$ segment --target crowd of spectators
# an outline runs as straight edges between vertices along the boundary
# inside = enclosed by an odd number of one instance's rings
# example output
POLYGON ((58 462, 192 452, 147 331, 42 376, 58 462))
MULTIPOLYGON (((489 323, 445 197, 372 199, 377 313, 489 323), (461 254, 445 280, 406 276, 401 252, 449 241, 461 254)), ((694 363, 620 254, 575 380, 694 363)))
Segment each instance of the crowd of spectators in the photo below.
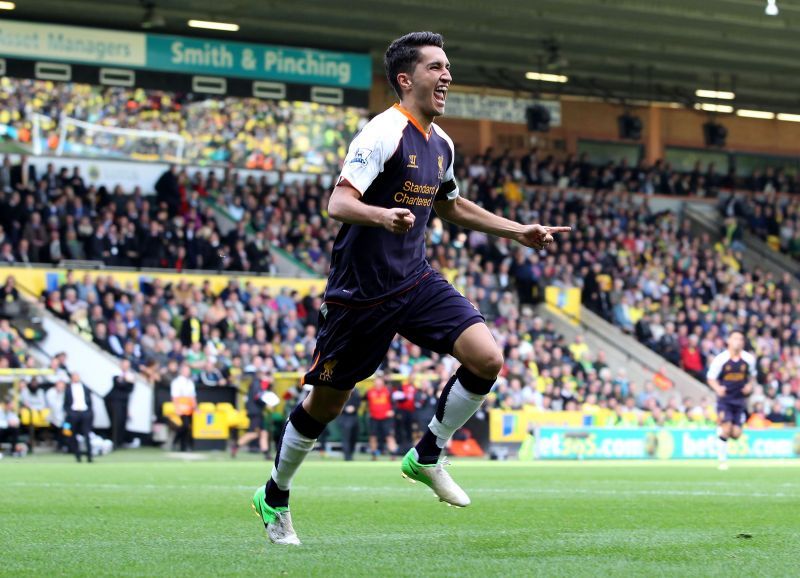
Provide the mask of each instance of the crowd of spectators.
MULTIPOLYGON (((545 286, 580 287, 584 304, 703 382, 710 359, 725 348, 726 335, 735 328, 743 329, 758 360, 760 381, 770 414, 776 399, 787 391, 794 401, 779 404, 787 420, 792 418, 800 391, 800 347, 800 304, 789 273, 778 279, 761 269, 745 270, 739 252, 742 248, 734 232, 715 244, 708 235, 693 235, 688 221, 671 212, 652 213, 646 197, 634 195, 619 187, 605 185, 592 192, 534 188, 524 183, 541 184, 541 169, 548 163, 531 161, 528 167, 538 167, 538 176, 528 179, 525 165, 516 162, 521 173, 514 172, 515 162, 480 163, 473 159, 457 172, 462 193, 492 211, 519 221, 572 226, 572 233, 560 239, 548 253, 540 253, 479 233, 457 231, 434 219, 429 235, 429 259, 492 319, 499 320, 518 311, 517 302, 524 304, 540 300, 545 286)), ((573 169, 580 180, 580 165, 573 169)), ((567 186, 588 184, 579 180, 567 186)))
POLYGON ((582 189, 612 191, 617 193, 636 192, 653 195, 716 197, 721 191, 742 190, 761 193, 798 192, 798 181, 792 173, 782 168, 769 168, 756 170, 746 177, 739 176, 733 165, 723 173, 713 162, 706 165, 697 160, 691 171, 681 171, 662 158, 651 164, 642 158, 634 162, 622 157, 618 162, 596 163, 591 161, 589 154, 567 155, 560 159, 552 155, 545 155, 535 148, 520 156, 513 155, 507 150, 500 153, 489 147, 483 154, 457 159, 457 173, 462 182, 470 182, 479 188, 499 188, 506 197, 515 198, 525 186, 538 186, 562 189, 582 189))
MULTIPOLYGON (((596 193, 589 198, 555 201, 554 205, 575 229, 567 241, 559 243, 542 261, 535 254, 528 257, 529 266, 540 275, 539 283, 581 287, 584 304, 702 382, 711 359, 724 349, 727 336, 734 328, 744 331, 749 346, 758 359, 759 383, 763 384, 765 398, 773 400, 787 391, 795 400, 800 392, 800 317, 799 292, 792 287, 792 280, 788 272, 779 279, 761 269, 745 270, 735 249, 721 242, 715 243, 706 235, 692 235, 688 221, 681 222, 674 213, 654 214, 628 196, 596 193)), ((788 418, 795 403, 784 405, 788 418)))
MULTIPOLYGON (((153 382, 168 387, 184 364, 198 385, 235 387, 245 393, 254 374, 272 376, 277 372, 303 372, 311 365, 316 337, 316 325, 321 299, 317 293, 304 296, 288 289, 274 291, 232 281, 220 292, 213 292, 207 282, 195 285, 185 280, 173 286, 157 279, 137 290, 132 286, 121 287, 110 275, 77 277, 71 272, 61 287, 42 296, 50 310, 72 324, 79 334, 115 356, 126 359, 153 382)), ((623 369, 614 370, 607 365, 603 351, 591 351, 580 336, 569 342, 528 308, 508 307, 503 314, 490 318, 490 328, 504 352, 505 364, 487 406, 514 410, 528 404, 542 410, 582 410, 593 414, 606 409, 614 415, 605 425, 632 425, 639 423, 708 425, 714 414, 711 396, 695 400, 678 398, 674 392, 658 390, 653 383, 632 384, 623 369)), ((424 350, 398 337, 392 344, 381 368, 385 375, 404 376, 422 391, 441 388, 455 369, 456 360, 424 350)), ((764 395, 759 401, 767 405, 778 396, 764 395)))
MULTIPOLYGON (((6 157, 0 167, 0 264, 58 263, 63 260, 97 260, 109 266, 167 268, 176 270, 197 269, 259 273, 274 273, 275 269, 271 248, 286 244, 280 227, 249 232, 241 225, 223 230, 214 208, 202 200, 211 197, 223 202, 231 196, 225 191, 235 188, 236 176, 233 172, 221 183, 213 173, 190 175, 173 167, 163 175, 156 185, 157 195, 145 195, 137 188, 131 191, 86 185, 78 167, 71 171, 64 166, 58 171, 51 163, 41 176, 24 156, 16 166, 6 157)), ((241 190, 255 189, 259 191, 267 184, 248 181, 241 184, 241 190)), ((267 186, 267 194, 276 199, 279 191, 286 192, 287 186, 267 186)), ((235 215, 238 199, 230 202, 230 212, 235 215)))
POLYGON ((191 164, 229 164, 239 167, 312 173, 335 172, 353 135, 365 121, 365 111, 358 109, 301 102, 271 101, 252 98, 224 98, 150 90, 19 79, 4 76, 0 81, 0 125, 7 127, 6 133, 26 144, 39 137, 42 150, 51 153, 61 148, 68 154, 83 156, 119 156, 149 160, 162 160, 176 154, 177 148, 171 140, 97 131, 64 121, 63 117, 111 128, 157 131, 180 136, 184 144, 183 160, 191 164), (38 134, 34 129, 34 117, 40 114, 38 134), (67 130, 62 143, 62 128, 67 130))
MULTIPOLYGON (((490 183, 491 168, 482 174, 467 163, 457 171, 462 193, 490 210, 522 222, 542 222, 571 225, 574 232, 545 254, 476 232, 465 233, 434 217, 428 232, 428 256, 432 264, 471 299, 497 327, 519 322, 520 306, 538 301, 545 285, 580 286, 585 304, 638 338, 673 363, 702 378, 710 358, 724 347, 724 338, 733 327, 743 328, 758 356, 766 396, 773 400, 786 385, 796 397, 800 380, 792 349, 796 344, 797 295, 790 289, 787 279, 776 280, 761 271, 744 271, 733 247, 712 244, 709 238, 697 237, 672 213, 653 214, 641 197, 624 192, 602 191, 575 193, 559 189, 545 190, 507 179, 500 188, 490 183)), ((327 257, 338 225, 324 213, 328 192, 319 181, 293 185, 272 185, 251 178, 239 184, 233 177, 220 184, 215 176, 189 175, 176 171, 169 174, 190 193, 179 193, 177 205, 174 194, 154 201, 158 212, 150 219, 150 199, 141 195, 110 195, 100 206, 107 222, 124 224, 131 232, 145 226, 168 255, 180 255, 183 260, 162 258, 157 263, 179 269, 195 267, 258 271, 258 267, 245 268, 244 262, 258 262, 247 256, 247 248, 257 241, 264 247, 282 246, 323 274, 328 269, 327 257), (238 223, 228 237, 221 238, 210 209, 202 218, 192 202, 212 191, 218 205, 229 208, 238 223), (246 257, 232 266, 230 246, 246 257), (124 212, 114 219, 121 203, 124 212)), ((314 309, 309 317, 297 323, 288 351, 278 319, 262 311, 260 323, 269 327, 260 344, 274 354, 273 336, 282 335, 274 362, 275 366, 303 367, 308 361, 310 343, 305 345, 301 356, 296 338, 315 322, 314 309)), ((113 311, 106 290, 77 295, 72 291, 47 296, 50 308, 68 310, 76 299, 86 302, 86 322, 94 330, 95 322, 113 311)), ((104 330, 116 354, 123 355, 125 339, 114 337, 117 325, 129 331, 133 318, 118 324, 107 318, 104 330)), ((114 288, 114 299, 143 300, 147 294, 114 288)), ((21 245, 40 222, 33 211, 22 229, 21 245)), ((242 320, 235 317, 218 329, 218 341, 242 320)), ((145 264, 124 254, 109 264, 145 264)), ((275 312, 278 295, 258 295, 275 312)), ((133 324, 143 337, 148 334, 148 319, 133 324)), ((213 296, 205 292, 195 295, 199 302, 214 303, 213 296)), ((64 188, 81 188, 79 173, 64 188)), ((97 280, 101 287, 115 287, 112 279, 97 280)), ((51 177, 35 180, 44 192, 51 177)), ((4 230, 15 231, 14 220, 4 222, 4 230)), ((149 257, 160 252, 148 249, 140 253, 149 257)), ((14 244, 11 236, 0 257, 14 244)), ((41 203, 42 209, 52 211, 52 204, 41 203)), ((182 311, 180 300, 170 310, 182 311)), ((218 316, 226 308, 217 304, 218 316)), ((168 338, 162 327, 159 338, 168 338)), ((99 226, 90 238, 98 238, 99 226)), ((285 295, 284 305, 294 301, 285 295)))
POLYGON ((796 260, 800 260, 800 204, 794 196, 777 194, 774 190, 752 194, 739 193, 728 196, 720 207, 722 215, 725 219, 725 232, 732 240, 741 241, 743 227, 766 242, 772 249, 781 251, 796 260))
MULTIPOLYGON (((764 406, 771 415, 780 395, 787 420, 800 390, 800 344, 797 339, 800 304, 788 280, 741 267, 735 220, 727 231, 728 244, 713 244, 708 237, 694 236, 674 213, 652 213, 646 199, 651 194, 717 196, 720 191, 745 187, 756 192, 748 203, 726 205, 727 214, 746 218, 749 228, 763 237, 777 236, 787 253, 800 254, 797 205, 776 193, 795 190, 797 184, 785 171, 768 169, 741 180, 733 170, 721 175, 712 164, 681 174, 664 161, 595 165, 584 155, 556 159, 532 150, 520 157, 488 150, 484 155, 456 159, 456 176, 462 195, 497 213, 518 221, 570 225, 574 231, 545 254, 476 232, 463 232, 434 217, 428 230, 428 259, 483 311, 507 352, 507 375, 498 384, 494 404, 514 404, 525 388, 534 388, 539 395, 524 394, 546 410, 588 405, 644 408, 632 395, 606 395, 608 382, 594 366, 572 356, 569 344, 532 338, 528 345, 507 343, 532 331, 536 320, 523 318, 521 307, 541 300, 544 286, 580 287, 585 305, 701 380, 711 357, 723 349, 725 337, 734 328, 743 329, 758 359, 764 406), (519 349, 526 351, 519 374, 509 371, 519 349)), ((326 275, 338 224, 326 216, 329 189, 319 177, 295 183, 252 177, 171 169, 155 184, 156 195, 87 185, 78 169, 49 169, 38 176, 24 160, 14 167, 7 158, 1 168, 0 261, 7 263, 58 262, 64 258, 103 260, 107 265, 275 273, 273 248, 280 247, 321 275, 326 275), (215 208, 224 211, 235 226, 225 233, 215 208)), ((218 296, 205 287, 163 286, 157 281, 142 291, 117 286, 110 276, 88 277, 45 295, 47 306, 105 349, 148 372, 189 363, 194 376, 214 382, 228 379, 227 368, 264 366, 266 371, 300 370, 310 363, 319 299, 232 285, 218 296)), ((193 97, 146 91, 22 81, 0 79, 1 123, 14 128, 22 141, 31 139, 31 114, 64 115, 99 124, 185 133, 196 126, 190 148, 198 159, 259 168, 336 172, 349 138, 362 119, 356 111, 242 99, 192 101, 193 97)), ((397 341, 387 358, 387 365, 414 366, 403 358, 419 358, 413 346, 397 341)), ((432 358, 433 370, 450 371, 447 361, 432 358)), ((47 147, 59 146, 54 132, 46 134, 47 147)), ((687 403, 672 401, 673 410, 685 409, 687 403)))

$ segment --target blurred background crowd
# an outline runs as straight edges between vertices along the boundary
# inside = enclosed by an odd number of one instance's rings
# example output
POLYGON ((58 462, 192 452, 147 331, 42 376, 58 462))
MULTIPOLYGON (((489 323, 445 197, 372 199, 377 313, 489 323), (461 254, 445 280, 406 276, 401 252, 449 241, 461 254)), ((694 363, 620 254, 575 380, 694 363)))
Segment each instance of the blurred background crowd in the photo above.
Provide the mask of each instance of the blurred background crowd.
MULTIPOLYGON (((791 173, 768 167, 741 178, 734 170, 722 174, 711 164, 680 173, 665 162, 593 164, 587 155, 553 158, 533 149, 521 156, 490 150, 481 155, 456 159, 455 173, 461 193, 487 209, 521 222, 558 223, 574 227, 550 252, 537 252, 481 233, 461 231, 433 216, 428 231, 428 257, 432 265, 481 309, 505 355, 505 365, 486 407, 551 411, 576 410, 604 416, 602 425, 710 426, 715 420, 712 395, 685 399, 670 391, 665 377, 633 384, 623 369, 608 367, 603 351, 592 351, 581 336, 567 340, 533 310, 547 286, 578 287, 585 306, 702 381, 710 360, 725 348, 726 337, 735 327, 743 330, 757 358, 759 387, 749 402, 753 424, 792 423, 800 419, 800 299, 789 272, 780 279, 758 268, 746 268, 741 257, 743 231, 749 231, 795 258, 800 256, 797 201, 783 193, 796 192, 797 183, 791 173), (716 198, 725 220, 722 242, 696 232, 675 212, 650 210, 651 195, 691 195, 716 198)), ((327 273, 331 248, 339 225, 327 217, 328 179, 340 166, 349 140, 365 119, 362 111, 310 104, 238 99, 206 99, 157 92, 0 79, 0 123, 13 129, 16 140, 56 151, 67 133, 71 146, 112 148, 126 145, 64 123, 65 117, 109 127, 145 129, 183 135, 187 160, 197 164, 225 164, 225 170, 169 168, 151 190, 96 187, 68 163, 37 172, 24 155, 18 161, 6 156, 0 169, 0 263, 11 265, 87 260, 118 267, 276 274, 276 250, 323 277, 327 273), (241 173, 243 168, 275 170, 277 178, 241 173), (308 173, 301 180, 285 180, 286 170, 308 173), (35 128, 34 113, 46 116, 35 128)), ((208 283, 185 281, 121 285, 112 274, 69 274, 58 287, 37 296, 45 307, 85 339, 127 363, 157 387, 168 388, 183 372, 196 385, 234 388, 246 399, 254 382, 270 383, 276 373, 304 371, 311 363, 323 284, 309 296, 290 289, 266 290, 233 280, 222 292, 213 292, 208 283)), ((453 361, 396 338, 382 366, 392 392, 392 420, 404 411, 423 417, 453 369, 453 361), (412 402, 402 388, 409 382, 417 388, 412 402)), ((0 367, 36 367, 19 333, 5 320, 0 328, 0 367)), ((36 406, 43 383, 27 379, 13 409, 0 411, 0 431, 13 431, 21 408, 36 406)), ((0 296, 8 307, 21 298, 9 276, 0 296)), ((142 158, 158 153, 139 138, 142 158)), ((295 387, 280 407, 288 407, 301 391, 295 387)))

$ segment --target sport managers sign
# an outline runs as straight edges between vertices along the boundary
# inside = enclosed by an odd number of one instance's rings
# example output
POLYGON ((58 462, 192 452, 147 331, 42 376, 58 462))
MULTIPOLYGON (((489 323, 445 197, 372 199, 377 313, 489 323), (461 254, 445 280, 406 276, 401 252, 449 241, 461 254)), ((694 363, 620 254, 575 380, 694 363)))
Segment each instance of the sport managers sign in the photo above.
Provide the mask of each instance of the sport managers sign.
POLYGON ((207 75, 215 77, 252 79, 366 91, 371 86, 371 61, 369 55, 321 50, 188 37, 159 35, 15 21, 0 21, 0 57, 80 64, 133 68, 143 70, 181 73, 187 75, 207 75))
POLYGON ((145 34, 75 27, 0 20, 0 55, 24 58, 53 60, 68 62, 145 67, 147 62, 146 49, 146 38, 145 34))

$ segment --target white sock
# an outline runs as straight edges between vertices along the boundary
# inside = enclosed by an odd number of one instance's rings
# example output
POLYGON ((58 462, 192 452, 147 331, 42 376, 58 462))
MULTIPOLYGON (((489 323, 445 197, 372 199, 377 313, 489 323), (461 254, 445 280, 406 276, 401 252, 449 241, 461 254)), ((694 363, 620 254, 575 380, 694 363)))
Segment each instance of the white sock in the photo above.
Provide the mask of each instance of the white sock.
POLYGON ((727 439, 723 440, 722 438, 718 438, 717 441, 718 458, 720 462, 727 462, 728 446, 727 439))
POLYGON ((435 415, 428 426, 433 434, 437 437, 436 443, 439 448, 443 449, 456 431, 461 428, 480 407, 486 396, 473 393, 467 390, 458 379, 452 385, 445 401, 443 416, 441 422, 435 415))
POLYGON ((283 436, 279 453, 276 457, 276 465, 273 466, 271 477, 279 489, 286 491, 290 489, 291 482, 298 469, 309 452, 311 452, 317 440, 308 438, 299 433, 290 420, 287 422, 283 436))

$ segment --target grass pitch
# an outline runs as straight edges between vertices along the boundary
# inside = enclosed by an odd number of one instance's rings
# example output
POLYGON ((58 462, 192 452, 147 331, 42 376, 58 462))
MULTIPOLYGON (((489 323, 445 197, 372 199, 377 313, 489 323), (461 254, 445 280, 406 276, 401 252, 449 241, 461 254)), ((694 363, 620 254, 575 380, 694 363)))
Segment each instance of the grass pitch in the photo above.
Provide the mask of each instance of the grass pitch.
POLYGON ((268 463, 246 457, 234 461, 220 455, 197 456, 193 461, 170 460, 161 451, 124 451, 89 464, 75 464, 69 456, 37 456, 0 462, 0 575, 5 576, 482 576, 797 576, 800 547, 800 462, 733 462, 728 472, 717 471, 711 462, 677 463, 503 463, 456 460, 451 471, 472 497, 472 507, 458 510, 438 503, 426 486, 409 484, 400 477, 398 462, 309 461, 296 479, 292 504, 295 526, 304 545, 298 548, 267 546, 263 528, 249 507, 253 490, 268 475, 268 463))

